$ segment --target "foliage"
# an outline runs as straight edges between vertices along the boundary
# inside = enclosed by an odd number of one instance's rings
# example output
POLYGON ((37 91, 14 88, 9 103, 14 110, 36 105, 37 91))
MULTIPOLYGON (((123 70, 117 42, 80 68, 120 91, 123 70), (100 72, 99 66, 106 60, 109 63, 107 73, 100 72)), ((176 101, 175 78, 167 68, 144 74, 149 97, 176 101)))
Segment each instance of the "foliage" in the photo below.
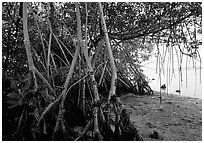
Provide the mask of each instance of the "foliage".
MULTIPOLYGON (((28 70, 29 66, 24 46, 23 27, 23 12, 22 7, 23 3, 15 2, 2 2, 2 51, 3 89, 3 122, 8 123, 3 126, 3 132, 9 127, 17 129, 3 134, 4 140, 44 140, 73 140, 79 137, 83 140, 93 138, 87 131, 93 128, 90 124, 96 119, 92 111, 93 107, 98 109, 98 120, 103 123, 110 120, 109 126, 98 125, 102 135, 106 140, 123 138, 116 135, 129 131, 138 134, 134 127, 129 127, 130 121, 126 118, 127 113, 115 103, 116 95, 111 98, 111 106, 106 103, 109 92, 113 69, 110 63, 110 58, 106 47, 106 43, 103 39, 105 34, 101 22, 97 3, 79 3, 81 18, 81 48, 87 44, 89 58, 93 71, 85 64, 87 58, 80 48, 78 54, 76 50, 79 45, 77 34, 77 17, 74 3, 35 3, 28 3, 28 27, 29 39, 35 68, 38 76, 35 76, 28 70), (95 102, 93 94, 99 90, 100 102, 95 102), (79 124, 85 128, 83 133, 76 128, 79 124), (70 66, 76 56, 78 59, 76 65, 70 66), (19 112, 10 117, 9 112, 13 113, 19 112), (107 111, 108 107, 110 110, 110 119, 107 111), (70 73, 71 68, 74 72, 72 77, 70 73), (8 122, 5 121, 8 116, 10 118, 8 122), (69 75, 71 80, 67 80, 69 75), (105 133, 108 130, 110 134, 105 133), (117 117, 120 112, 121 116, 117 117), (51 88, 47 88, 49 84, 51 88)), ((147 83, 140 67, 142 61, 148 60, 155 44, 164 43, 172 49, 177 47, 181 53, 195 58, 199 58, 198 46, 201 45, 201 41, 197 35, 202 34, 201 25, 201 3, 130 3, 112 2, 110 3, 103 3, 103 10, 113 55, 117 69, 118 81, 116 85, 116 94, 119 95, 126 92, 132 92, 140 94, 152 94, 152 90, 147 83), (185 45, 183 49, 179 48, 182 44, 185 45)))

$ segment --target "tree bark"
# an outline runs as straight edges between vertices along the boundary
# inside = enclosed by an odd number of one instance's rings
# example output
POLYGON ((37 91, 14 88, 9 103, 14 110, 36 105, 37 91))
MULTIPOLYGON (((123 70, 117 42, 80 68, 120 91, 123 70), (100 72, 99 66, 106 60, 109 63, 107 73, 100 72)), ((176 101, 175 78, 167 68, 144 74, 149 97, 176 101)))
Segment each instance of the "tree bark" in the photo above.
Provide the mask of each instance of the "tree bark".
POLYGON ((93 88, 94 96, 94 105, 95 105, 93 109, 94 125, 94 132, 95 138, 99 139, 97 140, 102 140, 102 137, 99 130, 98 121, 98 107, 96 106, 99 100, 98 90, 96 80, 95 81, 93 66, 92 68, 91 62, 88 55, 88 51, 87 47, 83 45, 81 28, 81 23, 79 7, 78 3, 75 3, 76 10, 77 16, 77 34, 79 42, 80 47, 83 49, 84 56, 86 60, 86 63, 88 67, 90 75, 91 80, 91 84, 93 88))
POLYGON ((30 43, 28 30, 27 21, 27 4, 25 1, 23 4, 23 29, 24 39, 24 43, 26 51, 26 53, 28 61, 29 70, 33 75, 35 82, 35 88, 37 88, 37 81, 35 75, 36 73, 40 78, 47 86, 52 92, 53 90, 49 83, 48 82, 43 76, 36 68, 33 61, 31 49, 31 45, 30 43))
POLYGON ((106 42, 106 46, 110 62, 110 64, 112 72, 111 85, 108 98, 107 105, 107 118, 106 123, 108 128, 110 125, 110 102, 112 97, 114 97, 113 101, 112 99, 114 105, 116 106, 116 112, 115 112, 117 119, 116 117, 115 124, 115 132, 118 136, 119 133, 116 131, 119 131, 119 127, 118 125, 120 118, 120 114, 121 110, 123 107, 119 97, 117 96, 116 95, 117 74, 117 70, 116 68, 114 59, 110 43, 107 29, 105 19, 103 15, 103 9, 101 4, 100 2, 98 3, 100 15, 102 27, 103 28, 104 36, 106 42))
POLYGON ((28 15, 27 17, 27 4, 25 1, 23 4, 23 29, 24 39, 24 43, 25 47, 28 60, 29 70, 33 72, 35 69, 34 63, 32 58, 32 54, 30 46, 29 36, 28 32, 27 19, 28 15))
POLYGON ((105 33, 104 37, 106 42, 106 46, 108 53, 110 61, 110 65, 111 65, 112 72, 111 87, 109 92, 108 103, 110 103, 110 100, 113 95, 115 95, 116 88, 117 78, 117 72, 115 64, 113 55, 110 43, 107 29, 105 20, 103 14, 103 9, 101 4, 99 1, 98 5, 99 5, 100 16, 103 29, 104 35, 105 33))

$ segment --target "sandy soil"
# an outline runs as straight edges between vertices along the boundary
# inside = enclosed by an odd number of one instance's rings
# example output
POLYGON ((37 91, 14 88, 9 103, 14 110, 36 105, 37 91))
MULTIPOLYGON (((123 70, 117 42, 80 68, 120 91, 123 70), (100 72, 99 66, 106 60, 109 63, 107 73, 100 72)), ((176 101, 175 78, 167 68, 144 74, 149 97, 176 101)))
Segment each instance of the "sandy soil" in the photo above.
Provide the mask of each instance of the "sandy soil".
POLYGON ((153 96, 147 95, 142 95, 142 96, 130 94, 121 96, 121 100, 130 114, 131 121, 134 123, 145 141, 151 141, 155 140, 162 141, 160 140, 173 141, 202 141, 202 100, 200 99, 188 97, 183 97, 176 95, 171 95, 173 94, 168 95, 162 94, 162 106, 160 103, 159 92, 155 92, 153 96), (158 134, 158 138, 152 134, 156 131, 158 134))

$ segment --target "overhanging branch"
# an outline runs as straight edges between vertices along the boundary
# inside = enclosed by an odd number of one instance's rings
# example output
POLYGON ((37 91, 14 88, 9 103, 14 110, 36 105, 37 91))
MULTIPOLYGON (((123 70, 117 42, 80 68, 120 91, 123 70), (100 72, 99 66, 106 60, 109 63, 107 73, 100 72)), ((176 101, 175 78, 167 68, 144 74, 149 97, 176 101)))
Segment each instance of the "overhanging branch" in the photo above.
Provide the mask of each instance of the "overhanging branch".
POLYGON ((112 39, 123 40, 128 40, 141 37, 146 36, 150 34, 151 34, 155 33, 154 34, 161 31, 165 29, 167 29, 180 23, 191 16, 195 14, 193 13, 191 13, 187 15, 182 18, 181 18, 169 25, 168 24, 160 26, 158 26, 154 25, 151 27, 154 27, 154 28, 148 31, 147 30, 146 28, 145 31, 141 32, 139 32, 140 30, 139 31, 137 30, 132 32, 132 31, 125 34, 123 33, 124 34, 116 33, 109 33, 109 37, 112 39), (155 27, 156 26, 156 29, 155 27))

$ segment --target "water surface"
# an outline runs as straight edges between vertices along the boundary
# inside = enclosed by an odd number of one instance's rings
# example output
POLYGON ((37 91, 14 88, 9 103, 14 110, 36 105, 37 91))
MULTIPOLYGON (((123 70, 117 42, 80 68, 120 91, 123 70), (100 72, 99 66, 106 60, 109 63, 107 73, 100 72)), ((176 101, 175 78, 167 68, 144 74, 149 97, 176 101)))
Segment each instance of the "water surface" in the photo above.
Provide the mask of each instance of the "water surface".
MULTIPOLYGON (((162 73, 161 76, 161 85, 164 84, 167 86, 166 90, 162 90, 168 93, 179 94, 177 95, 193 97, 202 99, 202 88, 201 73, 200 68, 190 68, 188 69, 182 69, 182 73, 180 73, 178 69, 174 69, 174 73, 170 72, 170 75, 167 80, 167 72, 162 73), (181 74, 182 76, 182 81, 178 79, 181 79, 181 74), (180 92, 176 92, 176 90, 180 90, 180 92)), ((159 73, 156 73, 156 67, 152 69, 147 68, 143 67, 144 73, 148 78, 149 80, 149 84, 152 89, 158 91, 160 91, 160 80, 159 73)))

